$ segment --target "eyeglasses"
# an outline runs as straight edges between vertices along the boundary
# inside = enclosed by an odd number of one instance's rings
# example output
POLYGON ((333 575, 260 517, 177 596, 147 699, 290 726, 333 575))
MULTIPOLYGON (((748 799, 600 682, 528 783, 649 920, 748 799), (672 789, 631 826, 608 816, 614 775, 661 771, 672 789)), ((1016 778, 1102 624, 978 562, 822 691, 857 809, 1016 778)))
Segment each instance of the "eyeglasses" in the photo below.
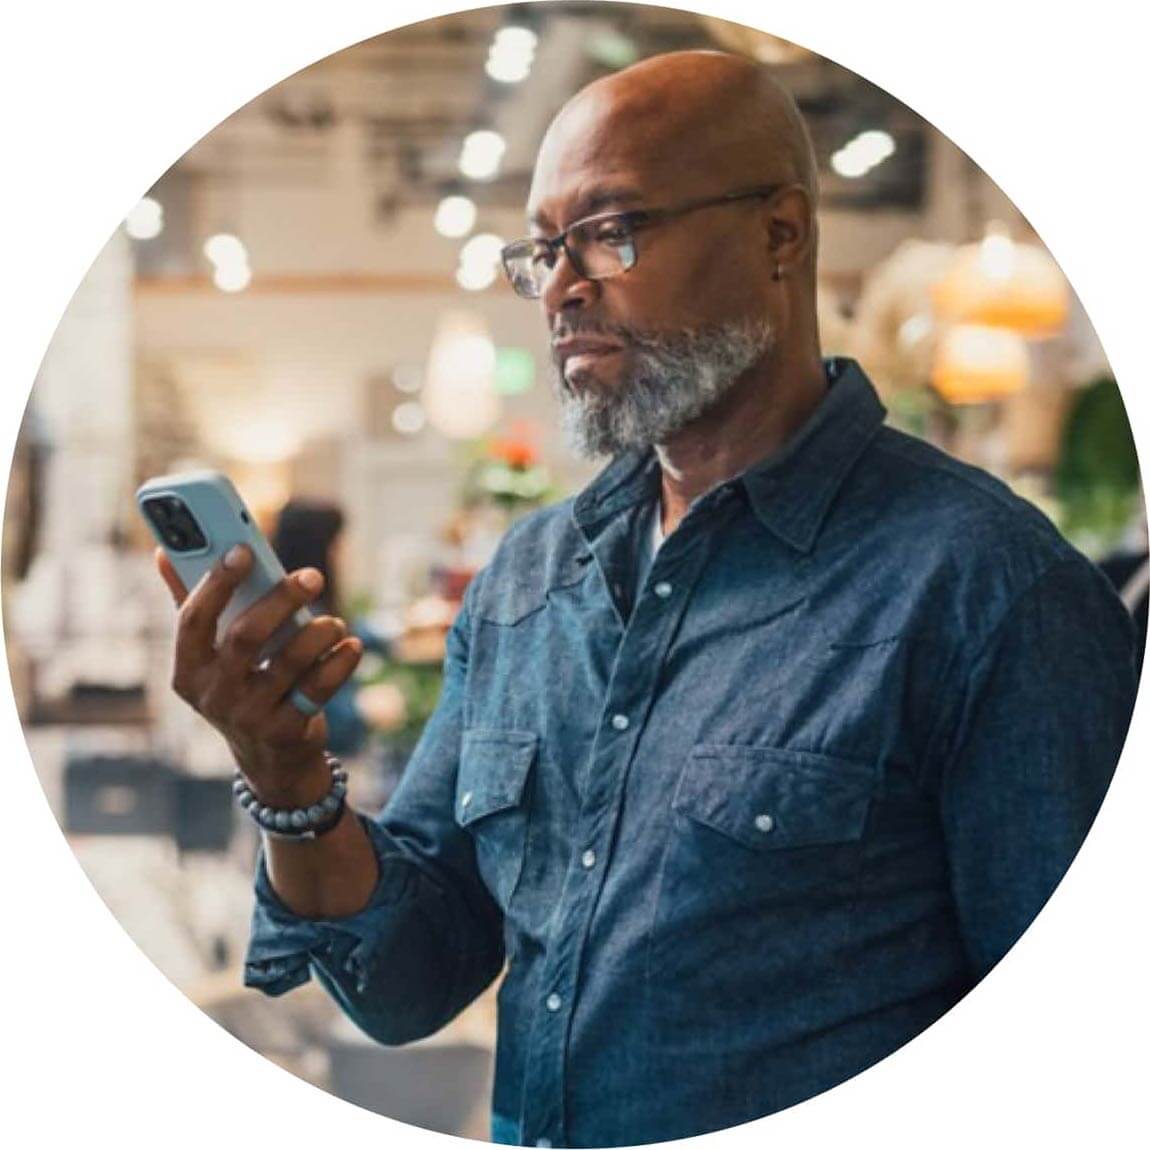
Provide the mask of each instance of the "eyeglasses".
POLYGON ((646 227, 711 206, 723 205, 754 198, 768 199, 786 185, 776 184, 751 190, 691 201, 676 207, 603 213, 577 221, 553 238, 529 238, 516 241, 502 248, 501 259, 505 273, 517 295, 529 299, 539 298, 561 250, 565 251, 573 269, 582 279, 599 280, 611 278, 631 270, 637 263, 636 233, 646 227))

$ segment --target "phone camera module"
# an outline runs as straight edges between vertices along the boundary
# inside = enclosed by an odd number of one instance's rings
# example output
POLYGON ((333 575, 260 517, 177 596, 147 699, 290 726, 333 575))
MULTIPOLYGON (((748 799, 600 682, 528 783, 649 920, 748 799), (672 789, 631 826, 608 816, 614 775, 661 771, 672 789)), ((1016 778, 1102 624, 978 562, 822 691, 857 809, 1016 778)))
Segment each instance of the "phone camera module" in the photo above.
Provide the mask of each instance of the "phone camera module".
POLYGON ((167 546, 173 550, 184 553, 204 549, 207 544, 206 538, 183 501, 173 496, 147 500, 143 508, 167 546))

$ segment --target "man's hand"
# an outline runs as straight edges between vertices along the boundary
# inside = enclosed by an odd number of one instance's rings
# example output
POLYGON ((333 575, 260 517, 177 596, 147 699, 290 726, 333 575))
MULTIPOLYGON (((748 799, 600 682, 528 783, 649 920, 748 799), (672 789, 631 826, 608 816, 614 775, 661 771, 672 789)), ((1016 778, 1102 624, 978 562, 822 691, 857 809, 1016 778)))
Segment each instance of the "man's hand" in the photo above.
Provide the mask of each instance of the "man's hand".
POLYGON ((320 707, 330 699, 354 671, 364 650, 342 619, 327 615, 311 620, 266 664, 257 665, 260 650, 276 629, 323 590, 323 575, 310 567, 293 572, 231 623, 218 645, 216 641, 218 621, 232 594, 251 570, 251 551, 240 545, 211 570, 188 593, 162 547, 155 550, 155 562, 177 605, 178 615, 172 685, 177 694, 213 725, 227 739, 238 765, 259 799, 273 807, 302 806, 319 800, 329 788, 330 780, 323 756, 328 726, 322 713, 307 716, 294 706, 288 696, 297 689, 320 707))

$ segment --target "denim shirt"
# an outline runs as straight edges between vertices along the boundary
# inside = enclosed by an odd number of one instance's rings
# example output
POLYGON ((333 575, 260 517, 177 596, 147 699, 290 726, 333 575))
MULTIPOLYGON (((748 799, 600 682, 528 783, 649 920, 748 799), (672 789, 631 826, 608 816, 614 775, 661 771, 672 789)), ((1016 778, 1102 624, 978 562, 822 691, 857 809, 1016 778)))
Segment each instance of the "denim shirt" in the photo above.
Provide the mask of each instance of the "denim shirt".
POLYGON ((507 968, 499 994, 492 1134, 497 1141, 542 1146, 612 1146, 678 1138, 742 1123, 811 1097, 883 1058, 935 1021, 1005 954, 1059 883, 1096 814, 1124 742, 1135 693, 1133 626, 1108 582, 1037 510, 990 476, 887 426, 874 388, 853 360, 827 359, 828 393, 800 431, 778 452, 698 498, 658 551, 637 595, 631 576, 661 475, 654 451, 621 454, 578 496, 530 515, 508 532, 492 562, 472 581, 448 641, 442 696, 396 793, 379 819, 362 818, 380 858, 381 876, 367 908, 352 917, 309 921, 289 913, 273 892, 261 859, 246 982, 274 996, 316 975, 350 1017, 380 1043, 399 1044, 435 1032, 507 968))

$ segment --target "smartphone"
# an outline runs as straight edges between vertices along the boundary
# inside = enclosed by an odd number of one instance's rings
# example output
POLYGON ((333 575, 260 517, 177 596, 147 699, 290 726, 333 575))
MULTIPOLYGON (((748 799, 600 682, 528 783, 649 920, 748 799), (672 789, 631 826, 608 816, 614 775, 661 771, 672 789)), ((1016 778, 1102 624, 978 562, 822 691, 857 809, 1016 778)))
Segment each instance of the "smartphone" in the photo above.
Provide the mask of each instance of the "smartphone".
MULTIPOLYGON (((207 470, 150 478, 136 492, 136 502, 150 529, 167 554, 185 587, 190 590, 235 544, 247 544, 254 557, 253 569, 233 594, 218 620, 217 643, 235 618, 275 587, 286 576, 282 565, 228 477, 219 471, 207 470)), ((314 617, 309 607, 303 606, 273 633, 260 652, 260 662, 270 657, 314 617)))

